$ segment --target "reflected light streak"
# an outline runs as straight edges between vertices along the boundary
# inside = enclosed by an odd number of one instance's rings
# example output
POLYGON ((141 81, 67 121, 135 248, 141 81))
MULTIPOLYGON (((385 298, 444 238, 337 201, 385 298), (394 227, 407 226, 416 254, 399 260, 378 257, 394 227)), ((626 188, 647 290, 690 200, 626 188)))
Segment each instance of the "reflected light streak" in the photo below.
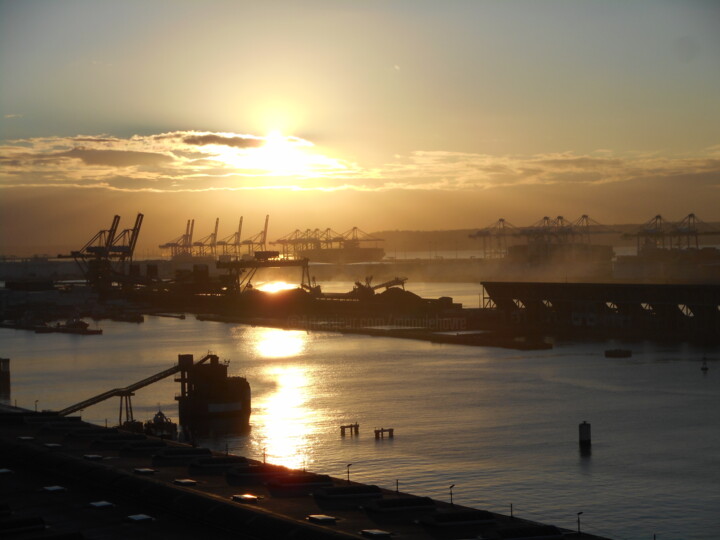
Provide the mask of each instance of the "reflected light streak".
POLYGON ((267 358, 283 358, 296 356, 300 354, 304 351, 307 337, 307 333, 300 331, 294 331, 265 328, 260 330, 259 335, 257 335, 255 345, 256 352, 262 357, 267 358))
POLYGON ((307 465, 306 461, 309 450, 308 436, 314 433, 317 424, 316 413, 307 406, 311 384, 311 378, 304 367, 296 366, 272 366, 264 373, 269 377, 274 378, 277 384, 277 390, 268 396, 260 405, 261 412, 256 417, 256 422, 264 425, 255 427, 262 429, 265 438, 256 442, 266 454, 268 462, 294 468, 301 468, 307 465))

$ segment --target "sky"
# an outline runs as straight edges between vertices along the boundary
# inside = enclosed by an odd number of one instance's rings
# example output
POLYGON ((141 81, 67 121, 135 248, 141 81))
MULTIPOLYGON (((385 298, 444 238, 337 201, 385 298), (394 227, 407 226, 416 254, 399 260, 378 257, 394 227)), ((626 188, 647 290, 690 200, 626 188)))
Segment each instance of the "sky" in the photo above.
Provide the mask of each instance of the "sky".
POLYGON ((196 236, 208 234, 220 217, 220 237, 232 235, 243 215, 245 238, 259 232, 270 214, 270 238, 279 238, 296 229, 439 230, 481 228, 503 218, 521 227, 558 214, 572 221, 585 214, 601 223, 644 223, 657 214, 676 222, 692 212, 705 221, 720 221, 720 2, 693 0, 503 0, 441 1, 411 0, 205 1, 171 0, 0 1, 0 255, 50 253, 79 248, 118 213, 122 227, 131 227, 137 213, 146 215, 138 248, 147 252, 183 233, 188 219, 194 219, 196 236))

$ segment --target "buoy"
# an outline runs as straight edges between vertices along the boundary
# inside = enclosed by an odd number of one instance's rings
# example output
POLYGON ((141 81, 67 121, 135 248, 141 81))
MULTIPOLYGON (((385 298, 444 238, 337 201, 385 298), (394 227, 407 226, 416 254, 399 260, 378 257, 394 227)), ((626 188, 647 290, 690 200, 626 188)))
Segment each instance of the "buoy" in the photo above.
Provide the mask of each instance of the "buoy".
POLYGON ((580 448, 582 453, 589 453, 591 449, 591 424, 585 421, 583 421, 579 426, 579 442, 580 448))
POLYGON ((4 358, 0 358, 0 402, 5 402, 10 405, 11 395, 10 370, 10 359, 4 358))

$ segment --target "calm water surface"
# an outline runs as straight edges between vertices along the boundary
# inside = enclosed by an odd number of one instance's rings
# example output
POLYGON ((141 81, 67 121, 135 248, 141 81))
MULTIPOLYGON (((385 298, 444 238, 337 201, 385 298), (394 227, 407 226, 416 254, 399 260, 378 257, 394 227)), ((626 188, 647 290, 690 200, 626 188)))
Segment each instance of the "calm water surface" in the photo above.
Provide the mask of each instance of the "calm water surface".
MULTIPOLYGON (((326 333, 307 333, 219 323, 146 317, 145 324, 102 322, 103 336, 42 335, 0 328, 0 356, 11 358, 12 400, 27 408, 58 409, 109 389, 130 384, 174 364, 179 353, 194 353, 197 359, 209 351, 231 361, 230 371, 248 377, 254 393, 250 435, 203 441, 207 445, 252 457, 279 463, 344 477, 351 462, 351 479, 393 488, 398 480, 401 490, 446 500, 451 483, 456 503, 508 513, 511 503, 516 515, 569 528, 576 527, 576 512, 583 511, 583 530, 620 539, 716 539, 720 530, 720 365, 720 351, 645 343, 622 344, 633 349, 632 359, 605 359, 602 351, 618 343, 558 343, 552 351, 525 352, 326 333), (592 457, 581 457, 578 450, 578 422, 591 422, 593 435, 592 457), (359 422, 360 436, 340 438, 339 425, 359 422), (394 427, 396 438, 375 441, 373 428, 394 427), (700 369, 702 355, 709 357, 710 370, 704 376, 700 369)), ((139 391, 133 399, 136 419, 149 419, 159 407, 176 420, 175 394, 180 390, 172 377, 139 391)), ((81 412, 84 419, 101 424, 118 422, 119 401, 114 399, 81 412)))

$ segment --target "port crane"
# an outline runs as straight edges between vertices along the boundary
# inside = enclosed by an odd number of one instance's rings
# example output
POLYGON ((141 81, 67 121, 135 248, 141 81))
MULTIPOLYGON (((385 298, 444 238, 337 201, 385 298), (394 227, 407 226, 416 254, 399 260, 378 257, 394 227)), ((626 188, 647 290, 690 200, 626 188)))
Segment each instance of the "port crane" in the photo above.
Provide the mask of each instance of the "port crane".
POLYGON ((203 238, 192 243, 194 254, 201 256, 211 255, 213 256, 216 254, 217 238, 219 223, 219 218, 216 218, 214 230, 210 234, 203 238))
POLYGON ((690 213, 680 221, 675 223, 667 221, 660 215, 656 215, 645 223, 634 233, 626 233, 624 237, 637 237, 637 254, 648 249, 663 249, 668 248, 683 249, 699 249, 699 236, 706 235, 720 236, 720 230, 715 229, 698 218, 694 213, 690 213))
POLYGON ((174 239, 166 243, 159 246, 160 249, 169 250, 171 257, 176 257, 182 255, 191 255, 192 253, 194 226, 194 219, 187 221, 185 233, 174 239))
POLYGON ((216 242, 216 246, 221 248, 222 255, 231 255, 238 256, 240 255, 241 237, 243 221, 242 215, 239 220, 238 230, 229 236, 222 239, 216 242))
POLYGON ((544 245, 553 244, 566 244, 579 243, 590 244, 590 237, 594 234, 618 233, 617 232, 601 224, 584 214, 576 220, 572 222, 562 216, 551 218, 546 216, 529 226, 525 227, 518 227, 501 218, 494 223, 469 235, 470 238, 481 239, 483 243, 483 254, 485 258, 501 258, 507 255, 509 238, 525 237, 528 244, 544 245))
MULTIPOLYGON (((356 227, 354 227, 344 232, 340 233, 330 228, 322 229, 317 228, 302 230, 298 229, 270 243, 281 246, 283 258, 295 258, 302 259, 310 253, 325 250, 332 250, 355 249, 360 248, 362 242, 380 242, 384 240, 370 235, 356 227)), ((310 255, 311 259, 315 257, 310 255)))
POLYGON ((79 250, 64 255, 60 254, 57 258, 73 258, 77 263, 83 275, 89 284, 100 289, 106 289, 110 287, 113 281, 125 278, 125 263, 131 262, 137 242, 144 217, 141 212, 137 216, 133 227, 118 231, 120 220, 120 215, 114 215, 110 228, 99 231, 79 250))
MULTIPOLYGON (((119 414, 118 425, 123 425, 123 416, 125 417, 125 421, 130 422, 134 421, 131 398, 136 391, 177 373, 181 371, 181 367, 179 363, 171 367, 123 388, 116 388, 97 395, 60 410, 56 412, 60 416, 67 416, 114 397, 120 397, 120 410, 119 414)), ((193 365, 200 365, 217 356, 209 353, 193 365)))
POLYGON ((519 229, 502 217, 494 223, 469 235, 469 238, 482 239, 483 245, 483 254, 484 258, 501 258, 507 255, 507 240, 509 236, 515 236, 519 234, 519 229))
POLYGON ((261 252, 266 252, 267 235, 269 223, 269 215, 266 215, 264 227, 263 229, 255 235, 241 242, 241 245, 248 247, 247 253, 252 255, 261 252))

